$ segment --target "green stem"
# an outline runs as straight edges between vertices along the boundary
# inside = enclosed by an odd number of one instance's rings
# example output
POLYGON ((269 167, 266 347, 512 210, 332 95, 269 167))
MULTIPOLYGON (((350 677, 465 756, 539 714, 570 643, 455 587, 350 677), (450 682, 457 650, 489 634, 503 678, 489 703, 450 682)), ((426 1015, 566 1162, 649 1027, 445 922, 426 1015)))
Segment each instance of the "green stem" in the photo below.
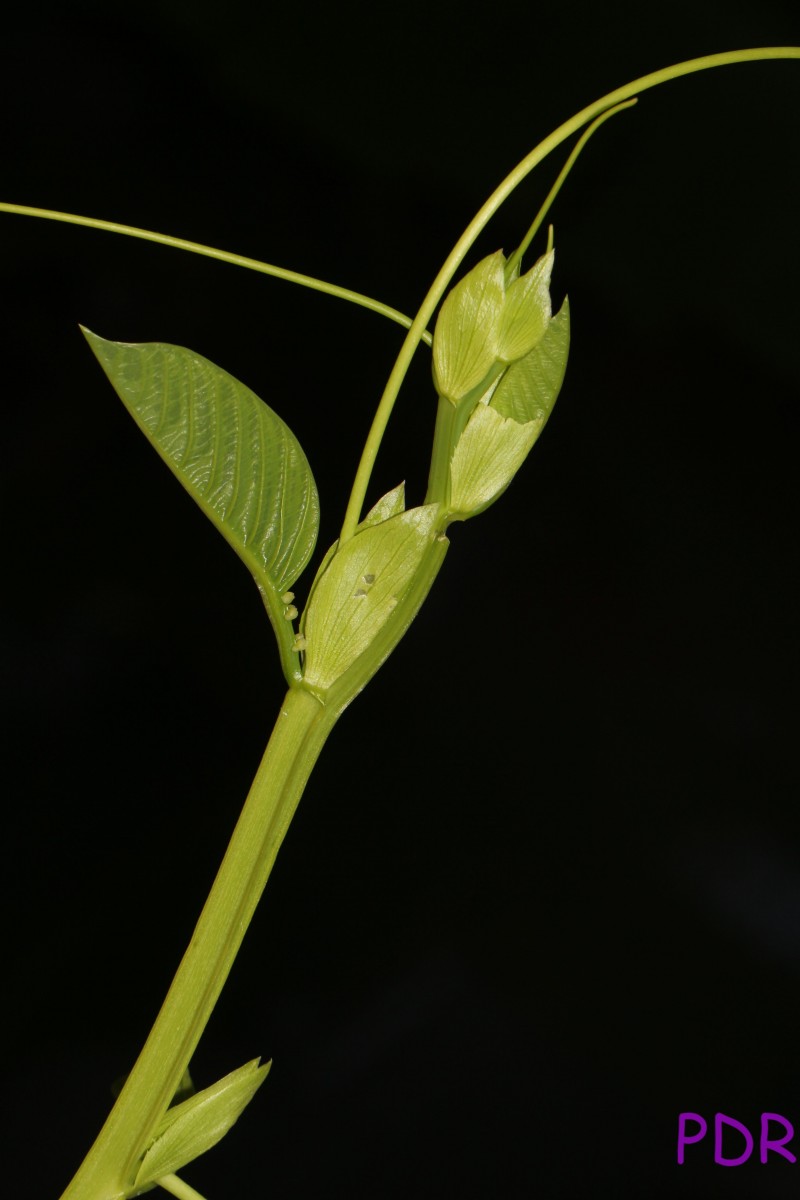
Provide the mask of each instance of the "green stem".
POLYGON ((700 57, 653 72, 616 89, 578 112, 537 145, 509 174, 494 191, 467 227, 453 248, 432 284, 405 338, 386 385, 365 444, 349 500, 340 536, 340 545, 353 535, 359 520, 377 453, 401 385, 429 321, 464 258, 490 220, 525 177, 555 149, 602 113, 633 98, 639 93, 674 79, 711 68, 745 62, 778 59, 800 59, 800 47, 769 47, 727 52, 700 57))
POLYGON ((315 761, 341 712, 364 687, 399 642, 428 593, 443 562, 449 544, 442 531, 436 532, 413 580, 388 621, 369 647, 320 698, 303 686, 289 689, 229 846, 187 950, 144 1047, 96 1141, 61 1200, 118 1200, 131 1192, 138 1165, 156 1127, 173 1098, 228 975, 315 761))
POLYGON ((428 487, 424 503, 440 503, 444 512, 446 525, 449 515, 450 493, 450 463, 454 449, 461 436, 472 413, 480 399, 505 370, 507 364, 498 361, 492 367, 485 378, 455 405, 448 399, 440 395, 435 426, 428 487))
MULTIPOLYGON (((367 308, 406 328, 411 326, 411 318, 391 307, 358 292, 271 264, 183 239, 127 225, 59 211, 0 202, 0 212, 30 216, 112 232, 180 249, 243 267, 315 290, 367 308)), ((431 335, 426 332, 421 339, 431 344, 431 335)))
POLYGON ((158 1185, 180 1200, 204 1200, 203 1196, 193 1188, 187 1184, 176 1175, 167 1175, 158 1180, 158 1185))
POLYGON ((450 462, 453 448, 457 439, 455 435, 456 408, 448 398, 440 396, 438 400, 437 416, 435 426, 427 493, 425 497, 425 503, 439 502, 445 509, 450 503, 450 462))
POLYGON ((344 704, 323 704, 303 688, 289 691, 230 843, 187 950, 146 1043, 99 1136, 61 1200, 115 1200, 131 1189, 139 1161, 156 1125, 171 1102, 228 975, 311 770, 344 704))

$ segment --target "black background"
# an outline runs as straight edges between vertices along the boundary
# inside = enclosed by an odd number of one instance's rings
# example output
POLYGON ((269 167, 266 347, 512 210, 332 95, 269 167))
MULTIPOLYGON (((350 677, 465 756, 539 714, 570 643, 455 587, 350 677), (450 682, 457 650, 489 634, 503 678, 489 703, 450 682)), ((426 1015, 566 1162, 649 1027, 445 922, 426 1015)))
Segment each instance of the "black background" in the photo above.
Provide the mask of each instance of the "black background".
MULTIPOLYGON (((556 301, 569 291, 574 333, 568 378, 550 425, 509 494, 483 518, 458 528, 440 581, 401 648, 340 722, 314 773, 251 931, 193 1066, 200 1087, 258 1054, 275 1059, 270 1078, 234 1133, 185 1175, 211 1198, 368 1198, 779 1197, 797 1194, 800 1167, 778 1158, 725 1171, 703 1145, 675 1166, 677 1113, 721 1111, 754 1126, 765 1109, 800 1123, 800 832, 796 796, 798 341, 798 62, 738 66, 665 85, 597 134, 556 205, 556 301)), ((245 380, 293 426, 313 466, 324 506, 320 553, 335 536, 365 431, 402 334, 378 316, 235 268, 105 234, 2 215, 3 492, 5 701, 4 1074, 14 1104, 4 1126, 6 1195, 58 1196, 108 1110, 109 1085, 134 1059, 186 942, 266 740, 283 691, 268 624, 247 573, 152 452, 118 403, 76 329, 79 321, 108 338, 185 343, 245 380)), ((411 3, 399 7, 169 3, 30 5, 7 20, 0 52, 1 197, 155 228, 330 278, 413 312, 457 235, 497 182, 532 145, 578 108, 637 75, 691 56, 743 46, 800 42, 795 0, 658 6, 411 3)), ((411 504, 422 497, 434 405, 423 354, 393 419, 369 500, 406 478, 411 504)), ((562 150, 505 207, 474 253, 513 249, 556 173, 562 150)))

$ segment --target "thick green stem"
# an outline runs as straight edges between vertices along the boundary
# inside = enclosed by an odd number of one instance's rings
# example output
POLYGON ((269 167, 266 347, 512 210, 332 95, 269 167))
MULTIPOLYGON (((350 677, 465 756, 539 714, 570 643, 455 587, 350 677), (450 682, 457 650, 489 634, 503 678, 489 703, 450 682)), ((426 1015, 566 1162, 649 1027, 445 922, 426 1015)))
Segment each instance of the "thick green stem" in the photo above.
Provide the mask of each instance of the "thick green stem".
MULTIPOLYGON (((389 620, 368 648, 320 698, 302 685, 289 690, 229 846, 187 950, 144 1047, 110 1115, 62 1200, 116 1200, 131 1194, 140 1159, 175 1094, 228 975, 315 761, 341 712, 363 688, 402 637, 428 593, 445 557, 448 541, 441 531, 435 533, 415 576, 389 620)), ((170 1175, 161 1184, 176 1195, 175 1186, 187 1187, 170 1175)))
POLYGON ((172 1100, 227 977, 313 765, 343 706, 322 704, 305 689, 289 690, 226 854, 186 952, 147 1041, 92 1149, 63 1195, 62 1200, 113 1200, 129 1191, 140 1159, 155 1126, 172 1100))

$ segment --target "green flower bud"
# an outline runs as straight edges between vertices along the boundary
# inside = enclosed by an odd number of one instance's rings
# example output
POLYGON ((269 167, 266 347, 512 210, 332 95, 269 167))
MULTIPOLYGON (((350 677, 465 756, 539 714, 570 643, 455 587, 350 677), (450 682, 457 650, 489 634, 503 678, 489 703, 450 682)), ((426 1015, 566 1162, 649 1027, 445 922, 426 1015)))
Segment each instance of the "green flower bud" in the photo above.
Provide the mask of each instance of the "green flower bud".
POLYGON ((557 317, 548 320, 544 333, 523 357, 514 361, 476 404, 456 445, 450 463, 450 510, 462 520, 476 515, 496 500, 509 485, 541 432, 557 398, 565 374, 569 345, 569 309, 566 300, 557 317))
POLYGON ((484 259, 455 286, 444 301, 434 330, 433 347, 433 372, 437 392, 455 405, 484 382, 496 364, 507 365, 527 355, 545 335, 552 314, 549 290, 553 261, 553 251, 539 259, 526 274, 507 283, 505 275, 506 258, 499 251, 484 259))

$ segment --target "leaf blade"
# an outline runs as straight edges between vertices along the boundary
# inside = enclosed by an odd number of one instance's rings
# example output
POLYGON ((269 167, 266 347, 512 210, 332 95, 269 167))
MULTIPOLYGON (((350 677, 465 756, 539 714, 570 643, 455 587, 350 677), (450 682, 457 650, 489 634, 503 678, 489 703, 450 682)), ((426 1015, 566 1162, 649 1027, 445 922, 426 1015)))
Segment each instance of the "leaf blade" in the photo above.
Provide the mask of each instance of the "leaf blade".
POLYGON ((124 343, 108 341, 84 328, 83 333, 119 396, 154 448, 252 572, 262 590, 279 594, 291 587, 309 561, 315 545, 319 521, 319 498, 307 459, 290 428, 245 385, 208 360, 184 348, 164 343, 124 343))

